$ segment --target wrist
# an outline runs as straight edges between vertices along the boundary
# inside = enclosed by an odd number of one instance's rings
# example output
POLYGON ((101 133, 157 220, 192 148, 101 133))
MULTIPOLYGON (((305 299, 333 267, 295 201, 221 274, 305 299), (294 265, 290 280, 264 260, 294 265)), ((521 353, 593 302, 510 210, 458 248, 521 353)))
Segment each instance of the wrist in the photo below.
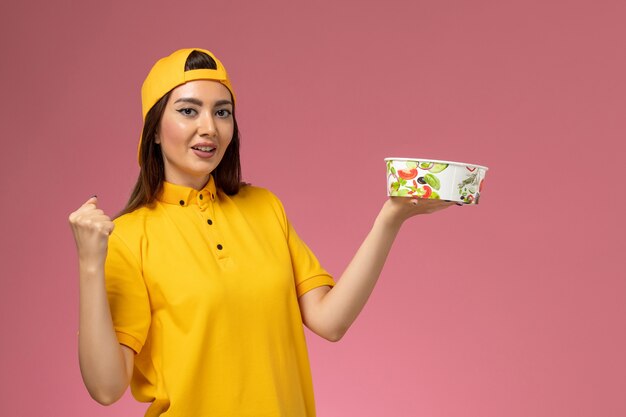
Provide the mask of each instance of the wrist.
POLYGON ((104 260, 95 259, 91 258, 86 259, 82 258, 79 258, 79 270, 81 278, 88 278, 99 275, 102 275, 104 271, 104 260))
POLYGON ((390 230, 397 232, 399 230, 406 219, 402 216, 398 214, 389 200, 383 205, 383 206, 376 219, 376 223, 381 224, 385 229, 390 230))

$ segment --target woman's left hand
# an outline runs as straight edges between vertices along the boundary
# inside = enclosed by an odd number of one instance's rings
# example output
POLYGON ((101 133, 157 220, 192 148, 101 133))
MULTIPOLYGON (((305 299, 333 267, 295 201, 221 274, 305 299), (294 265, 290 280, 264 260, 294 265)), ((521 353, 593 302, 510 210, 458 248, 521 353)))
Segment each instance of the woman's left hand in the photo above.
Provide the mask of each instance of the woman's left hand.
POLYGON ((404 221, 416 215, 432 213, 455 205, 455 203, 441 200, 421 199, 402 197, 390 197, 385 203, 378 215, 370 232, 335 286, 331 290, 327 287, 319 287, 307 292, 299 298, 300 308, 305 325, 315 333, 331 341, 337 341, 342 337, 356 318, 368 299, 380 274, 392 244, 404 221))
POLYGON ((406 220, 416 215, 433 213, 455 205, 456 203, 443 200, 433 199, 423 199, 403 197, 390 197, 385 203, 380 214, 388 224, 400 226, 406 220))

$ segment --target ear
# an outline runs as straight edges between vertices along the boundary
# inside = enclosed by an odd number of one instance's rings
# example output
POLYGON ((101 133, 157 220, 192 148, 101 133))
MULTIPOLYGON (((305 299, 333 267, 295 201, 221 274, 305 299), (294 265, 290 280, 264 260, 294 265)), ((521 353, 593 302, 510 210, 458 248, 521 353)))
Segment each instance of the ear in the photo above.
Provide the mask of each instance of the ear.
POLYGON ((158 129, 155 133, 155 143, 160 145, 161 142, 160 137, 160 136, 158 129))

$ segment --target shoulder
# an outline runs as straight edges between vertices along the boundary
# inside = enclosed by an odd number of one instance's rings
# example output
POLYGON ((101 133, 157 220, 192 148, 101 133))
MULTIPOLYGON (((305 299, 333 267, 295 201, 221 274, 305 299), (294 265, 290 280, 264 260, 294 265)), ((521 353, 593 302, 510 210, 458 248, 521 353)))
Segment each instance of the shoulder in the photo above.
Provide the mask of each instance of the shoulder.
POLYGON ((151 222, 155 215, 155 211, 153 208, 145 207, 141 207, 129 213, 124 214, 118 217, 113 220, 115 227, 111 236, 110 243, 122 242, 127 246, 135 248, 140 244, 144 237, 148 224, 151 222))
POLYGON ((258 217, 266 217, 276 218, 282 223, 286 223, 286 217, 283 205, 279 198, 272 192, 266 188, 250 185, 244 185, 236 195, 230 196, 226 196, 226 199, 231 201, 237 208, 246 214, 258 217))
POLYGON ((120 231, 134 231, 132 230, 143 228, 143 224, 144 224, 148 217, 150 217, 153 210, 147 207, 141 207, 129 213, 124 214, 114 219, 113 221, 115 225, 115 230, 120 231))
POLYGON ((255 198, 273 198, 278 199, 271 191, 266 188, 254 185, 247 184, 242 186, 237 194, 232 197, 255 198))
POLYGON ((229 197, 234 201, 238 203, 249 204, 266 204, 283 211, 282 201, 272 192, 266 188, 250 185, 245 185, 240 190, 238 194, 229 197))

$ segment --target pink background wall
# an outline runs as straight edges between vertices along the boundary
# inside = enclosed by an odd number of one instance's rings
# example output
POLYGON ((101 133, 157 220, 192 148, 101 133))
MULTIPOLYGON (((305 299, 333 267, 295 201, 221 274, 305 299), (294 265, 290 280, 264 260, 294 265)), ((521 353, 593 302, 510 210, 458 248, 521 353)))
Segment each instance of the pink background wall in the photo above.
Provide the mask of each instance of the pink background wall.
POLYGON ((201 1, 43 1, 3 2, 1 6, 2 94, 1 210, 0 345, 0 416, 140 416, 144 408, 128 396, 109 409, 92 402, 82 385, 77 362, 77 267, 67 215, 94 192, 111 215, 121 208, 136 177, 135 150, 140 127, 139 87, 153 61, 179 47, 205 47, 216 52, 229 69, 238 95, 238 117, 243 135, 244 178, 279 194, 299 232, 329 270, 339 277, 384 201, 384 156, 418 156, 474 162, 491 167, 480 207, 455 207, 437 215, 412 219, 401 232, 377 288, 361 317, 342 341, 333 345, 308 334, 319 416, 479 416, 483 417, 626 416, 626 296, 624 155, 626 95, 626 3, 621 0, 411 1, 201 1))

